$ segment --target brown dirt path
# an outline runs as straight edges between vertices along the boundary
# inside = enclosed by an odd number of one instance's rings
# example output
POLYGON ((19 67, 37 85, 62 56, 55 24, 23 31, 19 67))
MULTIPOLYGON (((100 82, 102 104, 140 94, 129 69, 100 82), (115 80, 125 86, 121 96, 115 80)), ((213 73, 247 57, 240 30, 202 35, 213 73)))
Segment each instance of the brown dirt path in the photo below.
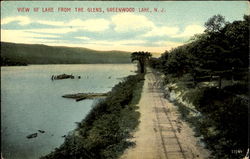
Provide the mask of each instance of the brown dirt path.
POLYGON ((200 144, 197 138, 194 137, 194 133, 192 129, 184 122, 179 118, 179 114, 176 107, 163 97, 163 94, 160 88, 158 88, 158 84, 161 80, 157 80, 157 76, 149 70, 146 75, 141 98, 139 104, 139 112, 141 113, 140 122, 138 129, 133 135, 135 137, 131 140, 135 141, 136 146, 125 151, 121 159, 206 159, 209 155, 209 151, 203 148, 200 144))

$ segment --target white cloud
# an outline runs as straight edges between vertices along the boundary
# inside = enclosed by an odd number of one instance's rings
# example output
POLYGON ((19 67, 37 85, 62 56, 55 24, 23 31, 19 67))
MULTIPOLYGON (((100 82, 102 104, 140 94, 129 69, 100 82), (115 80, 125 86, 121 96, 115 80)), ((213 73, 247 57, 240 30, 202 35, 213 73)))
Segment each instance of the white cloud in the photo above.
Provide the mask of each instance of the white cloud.
POLYGON ((24 43, 33 43, 37 40, 39 39, 35 39, 38 37, 45 38, 55 38, 60 36, 52 35, 44 35, 33 33, 28 32, 24 30, 7 30, 1 29, 1 41, 9 42, 24 43))
POLYGON ((180 32, 178 27, 170 27, 166 26, 162 27, 158 27, 154 26, 152 30, 143 35, 143 37, 161 36, 167 36, 177 38, 181 38, 190 37, 196 34, 202 33, 205 30, 203 26, 192 24, 194 25, 190 25, 186 26, 183 32, 180 32))
POLYGON ((136 31, 142 29, 148 29, 153 27, 154 26, 153 22, 152 22, 145 17, 146 16, 141 15, 137 15, 129 13, 121 13, 123 14, 119 14, 115 15, 111 18, 112 22, 115 26, 115 31, 119 32, 123 32, 136 31))
MULTIPOLYGON (((25 16, 18 16, 14 17, 8 17, 1 20, 1 23, 2 25, 17 21, 19 25, 26 25, 32 23, 44 24, 46 25, 62 27, 67 27, 84 30, 91 32, 97 32, 104 31, 108 29, 110 24, 110 21, 104 19, 98 18, 100 19, 86 19, 88 20, 75 19, 67 22, 59 21, 38 20, 30 19, 29 17, 25 16)), ((64 30, 59 28, 59 31, 60 29, 59 33, 65 33, 65 31, 61 31, 64 30)), ((76 30, 70 30, 68 29, 69 32, 74 31, 76 30)), ((51 33, 51 30, 50 32, 51 28, 48 33, 51 33)), ((54 29, 55 31, 58 30, 58 29, 54 29)), ((44 31, 46 30, 44 29, 43 29, 44 31)))
POLYGON ((143 35, 145 37, 160 36, 176 35, 178 33, 179 29, 178 27, 171 27, 165 26, 163 27, 155 27, 150 31, 143 35))
POLYGON ((190 37, 196 34, 202 33, 205 29, 203 26, 197 25, 190 25, 186 26, 183 32, 179 34, 174 35, 171 37, 190 37))
POLYGON ((16 16, 14 17, 8 17, 1 20, 1 23, 2 25, 7 24, 13 22, 18 22, 19 25, 27 25, 31 23, 31 22, 30 18, 29 18, 25 16, 16 16))

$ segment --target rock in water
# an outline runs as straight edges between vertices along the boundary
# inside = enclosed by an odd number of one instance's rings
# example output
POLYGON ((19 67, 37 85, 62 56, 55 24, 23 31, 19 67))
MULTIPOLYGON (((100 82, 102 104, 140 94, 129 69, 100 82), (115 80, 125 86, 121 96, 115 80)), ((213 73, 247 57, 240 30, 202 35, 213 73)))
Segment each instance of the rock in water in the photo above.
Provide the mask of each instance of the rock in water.
POLYGON ((28 135, 27 138, 29 139, 37 137, 37 133, 35 133, 28 135))
POLYGON ((107 96, 109 94, 107 93, 78 93, 76 94, 67 94, 62 96, 62 97, 67 98, 71 98, 77 100, 75 101, 80 101, 85 99, 89 99, 102 98, 107 96))
POLYGON ((73 75, 61 74, 62 75, 57 75, 52 78, 55 80, 68 79, 69 78, 74 79, 74 76, 73 75))
POLYGON ((44 130, 38 130, 38 132, 42 133, 46 133, 45 132, 44 130))

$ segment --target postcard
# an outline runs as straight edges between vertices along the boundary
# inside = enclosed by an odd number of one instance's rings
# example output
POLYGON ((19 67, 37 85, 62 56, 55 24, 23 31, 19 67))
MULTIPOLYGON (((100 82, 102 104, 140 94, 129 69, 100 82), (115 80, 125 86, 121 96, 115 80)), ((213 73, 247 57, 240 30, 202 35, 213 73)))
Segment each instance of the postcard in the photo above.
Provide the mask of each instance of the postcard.
POLYGON ((248 135, 249 83, 249 30, 250 14, 248 1, 1 1, 1 159, 8 159, 160 159, 209 159, 249 159, 248 135))

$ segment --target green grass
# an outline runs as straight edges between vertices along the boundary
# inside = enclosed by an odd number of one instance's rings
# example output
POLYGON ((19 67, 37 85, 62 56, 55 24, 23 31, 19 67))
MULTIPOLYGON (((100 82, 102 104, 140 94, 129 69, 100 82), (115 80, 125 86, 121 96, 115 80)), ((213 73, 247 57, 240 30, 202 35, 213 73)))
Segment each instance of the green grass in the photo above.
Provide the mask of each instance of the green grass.
POLYGON ((144 75, 136 75, 132 76, 128 76, 125 81, 121 82, 114 87, 106 99, 102 100, 94 106, 91 111, 72 133, 67 136, 64 143, 58 148, 49 154, 40 159, 72 159, 76 158, 97 159, 114 159, 119 157, 124 151, 127 148, 134 145, 134 143, 128 140, 131 136, 131 134, 135 129, 139 123, 139 113, 136 105, 139 101, 142 88, 144 81, 144 75))

